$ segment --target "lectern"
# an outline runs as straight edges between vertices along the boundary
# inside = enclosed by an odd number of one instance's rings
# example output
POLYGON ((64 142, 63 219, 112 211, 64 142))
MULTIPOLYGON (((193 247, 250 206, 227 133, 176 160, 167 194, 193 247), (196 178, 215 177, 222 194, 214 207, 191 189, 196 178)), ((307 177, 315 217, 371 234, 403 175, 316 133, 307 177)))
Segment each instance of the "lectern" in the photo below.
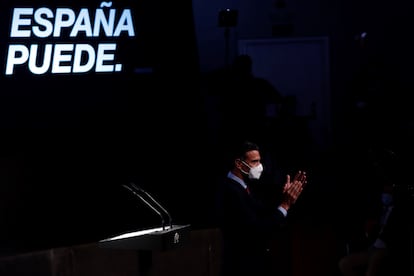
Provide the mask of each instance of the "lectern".
POLYGON ((106 248, 120 249, 137 250, 152 250, 163 251, 180 247, 189 241, 190 237, 190 225, 173 225, 171 226, 146 229, 123 234, 99 241, 99 246, 106 248))
POLYGON ((153 251, 164 251, 181 247, 190 241, 190 225, 173 225, 166 227, 152 228, 126 233, 99 241, 99 247, 122 250, 137 250, 139 267, 139 276, 148 276, 152 274, 153 256, 153 251))
POLYGON ((150 274, 152 263, 152 257, 153 251, 163 251, 180 247, 187 243, 190 239, 190 225, 174 225, 169 213, 162 205, 143 189, 134 183, 129 183, 129 185, 122 185, 125 188, 159 215, 161 219, 161 227, 140 230, 119 235, 99 241, 99 245, 105 248, 120 249, 135 250, 138 252, 139 262, 140 263, 139 268, 140 276, 150 274), (168 215, 169 226, 165 226, 165 220, 164 215, 168 215))

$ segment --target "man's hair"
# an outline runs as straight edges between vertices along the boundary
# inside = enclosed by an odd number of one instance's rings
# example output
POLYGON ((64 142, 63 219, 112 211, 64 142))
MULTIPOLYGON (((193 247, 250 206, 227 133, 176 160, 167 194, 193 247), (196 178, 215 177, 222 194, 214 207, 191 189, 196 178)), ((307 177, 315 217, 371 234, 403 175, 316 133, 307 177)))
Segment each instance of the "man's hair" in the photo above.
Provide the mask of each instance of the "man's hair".
POLYGON ((232 160, 238 159, 239 158, 243 160, 246 156, 246 153, 250 151, 256 150, 259 151, 259 147, 256 143, 246 140, 235 144, 231 154, 232 160))

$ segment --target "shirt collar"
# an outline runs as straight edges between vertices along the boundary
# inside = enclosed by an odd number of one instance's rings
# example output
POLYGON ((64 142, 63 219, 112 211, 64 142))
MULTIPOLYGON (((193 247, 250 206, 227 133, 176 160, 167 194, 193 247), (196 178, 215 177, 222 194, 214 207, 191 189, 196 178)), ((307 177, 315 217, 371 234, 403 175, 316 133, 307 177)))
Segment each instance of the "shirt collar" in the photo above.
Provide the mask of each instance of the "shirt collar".
POLYGON ((247 188, 247 185, 246 184, 242 179, 235 175, 230 171, 229 171, 227 175, 227 177, 237 182, 245 189, 247 188))

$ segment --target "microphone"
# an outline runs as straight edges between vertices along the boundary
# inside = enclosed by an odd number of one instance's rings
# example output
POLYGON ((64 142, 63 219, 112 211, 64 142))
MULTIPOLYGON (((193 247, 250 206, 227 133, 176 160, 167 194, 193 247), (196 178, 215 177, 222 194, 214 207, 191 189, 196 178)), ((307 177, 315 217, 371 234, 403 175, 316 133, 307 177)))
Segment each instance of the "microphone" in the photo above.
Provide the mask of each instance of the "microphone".
POLYGON ((147 192, 143 189, 134 183, 130 183, 131 186, 136 190, 143 193, 144 194, 149 198, 150 198, 152 202, 156 204, 168 217, 170 228, 171 230, 172 228, 172 219, 170 213, 156 200, 147 192))
POLYGON ((158 210, 151 204, 133 189, 130 187, 126 185, 121 185, 128 190, 133 194, 136 196, 146 204, 155 212, 159 215, 161 219, 162 229, 165 230, 165 222, 164 217, 159 210, 158 210))

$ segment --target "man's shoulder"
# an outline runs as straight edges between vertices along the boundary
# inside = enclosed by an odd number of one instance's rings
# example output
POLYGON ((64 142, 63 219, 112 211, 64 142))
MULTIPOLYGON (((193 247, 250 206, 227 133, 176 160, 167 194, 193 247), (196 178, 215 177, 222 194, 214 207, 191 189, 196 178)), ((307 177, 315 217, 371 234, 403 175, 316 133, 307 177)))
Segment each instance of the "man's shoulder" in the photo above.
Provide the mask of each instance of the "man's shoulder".
POLYGON ((219 183, 218 187, 219 191, 227 193, 239 193, 243 191, 244 189, 241 185, 240 183, 239 183, 235 180, 226 176, 227 177, 223 177, 219 183))

